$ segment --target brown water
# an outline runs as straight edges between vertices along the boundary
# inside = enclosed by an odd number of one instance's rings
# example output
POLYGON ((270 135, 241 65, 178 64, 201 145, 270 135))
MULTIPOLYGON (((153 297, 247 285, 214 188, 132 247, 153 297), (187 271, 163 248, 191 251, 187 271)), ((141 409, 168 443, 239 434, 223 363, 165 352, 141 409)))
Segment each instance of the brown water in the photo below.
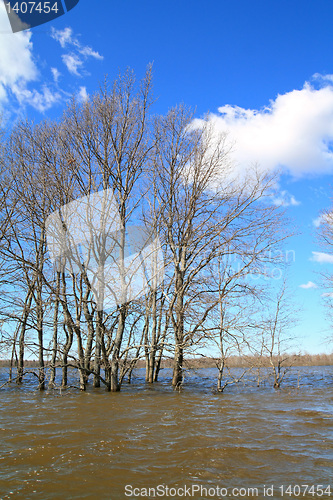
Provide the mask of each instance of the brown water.
POLYGON ((281 392, 272 390, 269 385, 259 389, 254 386, 232 386, 223 394, 213 394, 211 387, 215 371, 205 370, 190 377, 184 392, 176 393, 170 390, 167 371, 162 382, 152 388, 147 388, 138 374, 137 382, 131 386, 125 385, 121 394, 106 394, 103 389, 82 394, 75 390, 40 394, 29 385, 22 389, 10 388, 0 391, 0 499, 112 499, 140 498, 132 488, 155 488, 160 484, 160 496, 151 495, 150 498, 223 498, 221 492, 231 498, 264 498, 264 487, 274 486, 272 498, 318 498, 319 496, 294 490, 295 495, 281 497, 280 485, 328 485, 331 481, 331 493, 333 497, 333 367, 301 368, 299 389, 295 388, 296 371, 281 392), (193 496, 182 497, 183 490, 167 492, 165 486, 182 488, 186 485, 193 496), (243 490, 232 492, 234 487, 243 488, 258 487, 258 495, 243 490), (220 496, 212 496, 216 487, 229 489, 220 491, 220 496))

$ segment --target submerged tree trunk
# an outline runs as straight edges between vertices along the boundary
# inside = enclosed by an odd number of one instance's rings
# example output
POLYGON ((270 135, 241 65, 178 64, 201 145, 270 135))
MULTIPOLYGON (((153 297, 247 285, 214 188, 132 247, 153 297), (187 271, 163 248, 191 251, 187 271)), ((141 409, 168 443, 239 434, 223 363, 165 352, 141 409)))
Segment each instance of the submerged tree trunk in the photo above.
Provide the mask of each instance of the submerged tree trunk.
POLYGON ((26 298, 24 310, 21 325, 19 341, 19 351, 17 371, 17 383, 22 385, 23 380, 24 366, 24 362, 25 340, 25 336, 27 325, 28 318, 30 313, 31 306, 33 295, 31 287, 26 298))
POLYGON ((177 298, 176 303, 176 322, 173 318, 173 322, 175 330, 175 350, 172 385, 174 389, 179 389, 183 382, 183 368, 184 346, 184 305, 183 270, 185 265, 184 261, 185 257, 184 250, 182 250, 182 254, 180 262, 180 268, 177 268, 176 273, 176 294, 177 298))
POLYGON ((100 387, 100 380, 101 358, 101 333, 100 329, 96 326, 95 339, 95 346, 94 367, 94 372, 93 387, 98 388, 100 387))
POLYGON ((60 286, 61 276, 60 272, 57 272, 56 279, 56 294, 54 304, 53 330, 52 349, 51 363, 50 372, 50 378, 48 386, 50 388, 54 388, 55 384, 56 370, 56 363, 58 344, 58 322, 59 310, 60 290, 60 286))
POLYGON ((162 326, 162 303, 161 305, 160 316, 159 321, 158 332, 158 340, 159 348, 156 354, 155 366, 154 377, 154 382, 157 382, 161 368, 162 358, 163 358, 164 346, 165 341, 169 325, 170 316, 168 311, 166 314, 164 327, 162 335, 160 334, 162 326))
POLYGON ((63 349, 62 366, 62 387, 66 387, 68 384, 68 354, 73 342, 73 330, 71 326, 72 325, 66 325, 66 322, 64 325, 64 331, 66 335, 66 343, 63 349))
POLYGON ((110 392, 111 390, 111 368, 109 360, 108 350, 105 344, 105 326, 103 322, 103 311, 97 311, 97 325, 96 330, 100 328, 101 334, 100 333, 101 343, 101 350, 103 362, 105 378, 105 383, 107 391, 110 392))
POLYGON ((225 360, 223 357, 218 363, 217 361, 218 374, 217 387, 217 391, 219 392, 223 392, 227 385, 227 382, 226 382, 222 385, 223 376, 225 365, 225 360))
POLYGON ((78 346, 79 364, 79 370, 80 390, 85 392, 86 388, 85 365, 83 346, 82 343, 81 330, 79 326, 75 324, 75 330, 77 341, 78 346))
POLYGON ((157 382, 158 380, 159 375, 161 368, 161 363, 163 354, 163 350, 161 350, 157 358, 155 367, 154 378, 154 382, 157 382))
POLYGON ((175 389, 179 389, 181 386, 183 382, 183 350, 182 346, 178 345, 176 345, 174 361, 173 372, 172 385, 175 389))
POLYGON ((93 315, 89 310, 88 305, 88 301, 90 290, 90 285, 88 280, 86 281, 87 287, 87 291, 83 300, 83 310, 88 330, 88 334, 85 351, 84 358, 84 366, 85 370, 84 375, 85 379, 85 383, 87 385, 91 369, 92 359, 91 361, 92 354, 93 338, 94 340, 95 332, 93 319, 93 315))
POLYGON ((45 390, 45 368, 44 364, 43 331, 43 317, 42 294, 42 282, 38 283, 37 300, 36 309, 37 307, 37 321, 38 343, 39 370, 38 374, 39 390, 45 390))
POLYGON ((22 324, 21 327, 21 331, 19 339, 19 354, 18 358, 17 377, 17 381, 18 385, 23 383, 24 363, 25 338, 26 324, 27 315, 25 313, 25 320, 22 324))
POLYGON ((115 392, 120 391, 119 376, 119 361, 120 349, 122 341, 125 326, 125 322, 127 309, 127 305, 125 304, 121 306, 119 314, 119 319, 117 331, 115 339, 113 353, 111 362, 111 366, 110 381, 111 381, 110 388, 111 392, 115 392))

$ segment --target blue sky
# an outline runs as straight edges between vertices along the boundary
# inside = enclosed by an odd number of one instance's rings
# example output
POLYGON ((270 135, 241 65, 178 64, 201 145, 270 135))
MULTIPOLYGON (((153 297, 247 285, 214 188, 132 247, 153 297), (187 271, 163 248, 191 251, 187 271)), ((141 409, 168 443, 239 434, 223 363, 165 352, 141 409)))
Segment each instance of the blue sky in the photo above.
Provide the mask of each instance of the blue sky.
POLYGON ((322 262, 329 259, 317 243, 315 234, 320 210, 328 208, 333 190, 333 157, 329 149, 333 138, 333 36, 332 29, 333 5, 330 1, 282 0, 278 2, 238 0, 209 0, 205 2, 195 0, 141 1, 83 0, 69 13, 49 23, 25 32, 11 34, 6 14, 0 0, 0 107, 8 126, 22 116, 38 121, 46 117, 58 117, 72 93, 76 93, 83 99, 96 90, 106 74, 111 80, 129 65, 141 77, 148 63, 154 63, 155 111, 163 113, 170 107, 182 101, 196 109, 196 117, 200 120, 209 111, 209 118, 218 130, 228 130, 230 139, 235 142, 234 161, 240 171, 248 164, 255 162, 270 170, 280 167, 284 171, 279 180, 279 195, 275 200, 286 206, 288 214, 295 222, 299 234, 291 239, 285 247, 295 252, 295 260, 290 269, 290 284, 295 300, 303 309, 299 325, 294 329, 303 351, 324 352, 333 350, 324 341, 330 333, 330 324, 326 319, 318 273, 332 265, 322 262))

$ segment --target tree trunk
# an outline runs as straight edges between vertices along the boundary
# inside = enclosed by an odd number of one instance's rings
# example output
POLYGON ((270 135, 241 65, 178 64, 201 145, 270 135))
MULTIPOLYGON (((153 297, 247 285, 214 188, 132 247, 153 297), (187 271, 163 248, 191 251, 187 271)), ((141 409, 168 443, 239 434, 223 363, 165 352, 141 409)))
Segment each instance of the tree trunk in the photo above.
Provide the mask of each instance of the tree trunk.
POLYGON ((68 382, 68 370, 67 361, 68 359, 67 354, 64 350, 62 362, 62 382, 61 386, 64 388, 67 386, 68 382))
MULTIPOLYGON (((159 334, 159 345, 160 345, 157 358, 155 362, 156 366, 155 367, 154 378, 154 382, 158 381, 159 372, 160 372, 164 348, 164 344, 166 337, 168 329, 170 317, 169 313, 167 313, 165 319, 165 323, 164 328, 161 339, 159 334)), ((160 311, 159 330, 161 329, 162 319, 162 310, 160 311)))
POLYGON ((154 382, 156 382, 158 381, 159 373, 161 368, 161 364, 163 352, 163 350, 161 349, 156 361, 155 369, 154 374, 154 382))
POLYGON ((56 283, 56 295, 54 305, 53 329, 52 351, 51 364, 50 378, 49 383, 49 388, 54 388, 55 385, 56 369, 55 365, 56 363, 58 345, 58 321, 59 305, 60 283, 61 277, 60 272, 57 272, 56 283))
POLYGON ((19 339, 19 354, 18 358, 17 377, 17 381, 18 385, 23 383, 24 363, 24 357, 25 339, 26 321, 24 321, 21 326, 21 331, 19 339))
POLYGON ((45 370, 44 363, 43 340, 43 317, 42 294, 42 284, 41 282, 37 284, 38 288, 37 295, 37 305, 36 303, 37 311, 37 321, 38 343, 39 370, 38 374, 39 390, 45 390, 45 370))
MULTIPOLYGON (((90 312, 88 308, 88 303, 87 303, 89 295, 89 288, 83 300, 83 308, 85 319, 87 323, 88 330, 88 334, 85 352, 84 358, 85 376, 85 384, 87 384, 89 378, 91 367, 91 362, 92 364, 91 358, 93 341, 95 333, 93 320, 93 316, 90 312)), ((90 286, 89 281, 87 286, 90 286)))
POLYGON ((174 363, 173 372, 172 385, 175 389, 179 389, 182 384, 183 380, 183 349, 181 346, 177 345, 175 351, 174 363))
POLYGON ((110 373, 111 387, 110 385, 111 392, 115 392, 120 391, 119 376, 118 378, 119 368, 119 359, 120 349, 122 341, 125 325, 125 321, 127 308, 127 304, 123 304, 120 309, 118 326, 115 340, 114 344, 114 348, 111 363, 111 375, 110 373))
POLYGON ((75 327, 75 331, 77 339, 78 346, 79 364, 79 370, 80 390, 85 392, 86 388, 85 365, 84 354, 82 343, 81 332, 80 327, 76 325, 75 327))
POLYGON ((21 385, 23 381, 24 365, 24 360, 25 340, 25 336, 27 323, 30 312, 31 305, 33 296, 31 287, 30 289, 25 302, 25 306, 21 326, 21 330, 19 340, 19 351, 17 371, 17 383, 21 385))
POLYGON ((66 343, 64 347, 63 353, 62 366, 62 387, 66 387, 68 384, 68 354, 73 342, 73 330, 71 326, 69 325, 64 324, 64 329, 66 336, 66 343))
MULTIPOLYGON (((173 372, 172 386, 176 389, 180 388, 183 381, 183 367, 184 323, 184 315, 183 296, 184 292, 183 287, 183 272, 177 268, 176 277, 176 292, 177 296, 176 313, 176 322, 174 322, 176 344, 175 347, 175 352, 173 372)), ((184 252, 182 251, 181 265, 181 269, 185 268, 184 267, 184 252)))
POLYGON ((220 359, 222 360, 218 363, 217 364, 218 371, 217 390, 219 392, 223 392, 224 388, 225 390, 226 385, 222 386, 223 375, 225 364, 225 363, 224 359, 220 359))

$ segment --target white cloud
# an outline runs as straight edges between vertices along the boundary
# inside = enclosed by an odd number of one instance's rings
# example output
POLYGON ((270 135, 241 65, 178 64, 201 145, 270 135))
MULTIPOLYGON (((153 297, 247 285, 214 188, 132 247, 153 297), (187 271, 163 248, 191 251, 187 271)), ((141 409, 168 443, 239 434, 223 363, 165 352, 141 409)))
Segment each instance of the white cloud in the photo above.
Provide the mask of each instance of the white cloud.
POLYGON ((51 70, 55 83, 58 83, 59 79, 61 75, 60 71, 56 68, 52 67, 51 70))
POLYGON ((103 60, 105 58, 98 53, 99 52, 94 51, 91 47, 87 46, 82 47, 84 48, 79 49, 79 52, 86 57, 92 57, 99 60, 103 60))
POLYGON ((320 81, 322 83, 328 82, 333 83, 333 74, 329 74, 323 75, 319 73, 315 73, 313 76, 313 79, 320 81))
POLYGON ((82 67, 83 65, 83 61, 75 54, 64 54, 63 56, 62 54, 62 59, 67 68, 69 72, 75 75, 80 76, 78 69, 82 67))
POLYGON ((315 219, 313 219, 313 225, 317 228, 324 222, 323 215, 321 215, 315 219))
POLYGON ((62 99, 62 95, 58 92, 55 92, 49 89, 47 85, 44 85, 40 91, 36 90, 37 89, 30 90, 26 88, 20 88, 20 86, 16 86, 12 89, 18 101, 22 105, 29 104, 39 111, 43 113, 54 105, 62 99))
POLYGON ((332 254, 328 254, 326 253, 313 251, 310 260, 321 263, 333 263, 333 256, 332 254))
POLYGON ((328 212, 326 213, 320 215, 320 216, 313 220, 313 225, 317 228, 321 225, 327 223, 325 224, 329 224, 331 227, 333 224, 333 212, 328 212))
POLYGON ((78 100, 81 102, 87 101, 88 99, 88 95, 87 90, 85 86, 81 86, 78 93, 78 100))
POLYGON ((38 70, 33 58, 33 45, 31 41, 32 34, 28 31, 24 32, 19 32, 15 34, 11 33, 11 30, 8 18, 4 5, 0 1, 0 31, 4 33, 1 37, 0 52, 0 101, 6 101, 8 97, 8 92, 14 92, 17 85, 23 88, 30 82, 37 80, 38 76, 38 70))
POLYGON ((273 204, 279 206, 286 206, 284 207, 291 206, 297 206, 301 204, 296 198, 285 190, 284 190, 280 192, 279 196, 275 197, 273 200, 273 204))
POLYGON ((308 281, 308 283, 300 285, 298 286, 301 288, 305 289, 309 289, 318 288, 318 286, 314 283, 312 281, 308 281))
POLYGON ((98 60, 103 60, 104 57, 90 47, 91 46, 82 45, 76 36, 75 38, 72 28, 68 27, 63 30, 57 30, 52 26, 51 33, 51 37, 60 43, 62 48, 71 47, 71 52, 66 54, 62 55, 62 59, 67 68, 69 72, 77 76, 80 76, 79 68, 82 68, 85 60, 91 57, 98 60))
POLYGON ((236 170, 241 171, 253 164, 258 163, 262 170, 274 170, 278 167, 284 167, 297 177, 305 173, 316 172, 326 173, 333 171, 333 75, 322 77, 324 85, 321 89, 316 89, 307 82, 301 90, 293 90, 283 95, 279 95, 263 109, 246 109, 236 106, 226 105, 218 108, 218 114, 209 114, 206 120, 198 119, 194 120, 192 124, 193 128, 201 128, 207 120, 213 126, 213 130, 218 134, 227 132, 230 143, 233 147, 232 154, 236 170))
POLYGON ((73 37, 73 32, 72 28, 68 27, 67 27, 63 30, 57 30, 53 27, 51 27, 51 37, 55 39, 55 40, 59 42, 62 48, 65 48, 66 44, 76 44, 79 42, 74 38, 73 37))
MULTIPOLYGON (((40 85, 40 79, 41 75, 36 64, 33 53, 32 32, 28 31, 12 33, 6 10, 2 2, 0 0, 0 31, 2 32, 0 48, 0 105, 8 107, 9 113, 15 109, 16 113, 23 107, 27 105, 31 106, 41 112, 47 110, 62 98, 59 92, 53 92, 46 83, 40 85), (15 105, 18 103, 20 108, 15 105)), ((51 68, 55 81, 56 75, 51 68)))

